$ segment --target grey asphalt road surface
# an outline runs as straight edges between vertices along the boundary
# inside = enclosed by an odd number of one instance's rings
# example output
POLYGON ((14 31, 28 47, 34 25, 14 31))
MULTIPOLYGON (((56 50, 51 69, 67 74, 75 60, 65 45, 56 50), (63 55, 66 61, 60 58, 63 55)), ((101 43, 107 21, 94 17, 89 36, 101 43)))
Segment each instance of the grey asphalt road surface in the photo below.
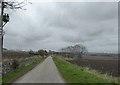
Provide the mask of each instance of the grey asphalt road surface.
POLYGON ((32 70, 30 71, 26 74, 20 78, 18 79, 14 82, 12 83, 64 83, 64 81, 60 74, 59 73, 53 61, 51 56, 49 56, 49 57, 45 59, 42 63, 37 66, 32 70))

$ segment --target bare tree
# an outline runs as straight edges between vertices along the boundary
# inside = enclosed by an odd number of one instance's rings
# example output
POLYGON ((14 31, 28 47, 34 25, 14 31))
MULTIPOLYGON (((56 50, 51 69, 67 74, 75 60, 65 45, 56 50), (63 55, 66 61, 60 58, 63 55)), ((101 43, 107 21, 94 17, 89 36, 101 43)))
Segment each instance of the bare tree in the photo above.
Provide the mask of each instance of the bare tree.
POLYGON ((71 46, 65 47, 67 48, 62 48, 60 51, 68 53, 73 53, 71 54, 77 55, 78 53, 79 57, 82 57, 83 54, 87 53, 87 51, 86 47, 80 44, 76 44, 78 45, 71 46))
POLYGON ((7 0, 3 2, 4 6, 4 8, 17 9, 23 9, 23 7, 27 4, 25 2, 28 0, 25 0, 21 2, 19 2, 15 0, 7 0))
POLYGON ((84 46, 80 44, 78 45, 76 45, 74 46, 75 50, 74 48, 75 52, 74 50, 75 53, 79 53, 80 58, 81 57, 86 53, 87 53, 87 48, 84 46))

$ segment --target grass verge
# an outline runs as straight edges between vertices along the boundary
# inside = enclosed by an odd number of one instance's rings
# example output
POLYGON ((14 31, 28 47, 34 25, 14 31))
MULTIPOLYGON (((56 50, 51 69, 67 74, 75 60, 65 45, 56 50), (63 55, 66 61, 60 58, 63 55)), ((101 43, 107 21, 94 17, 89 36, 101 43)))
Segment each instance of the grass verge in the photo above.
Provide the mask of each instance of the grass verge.
POLYGON ((0 74, 0 85, 2 84, 2 76, 0 74))
POLYGON ((14 71, 9 72, 3 76, 2 77, 2 82, 3 84, 7 83, 11 83, 15 80, 22 76, 31 70, 44 60, 45 59, 41 59, 40 61, 34 63, 20 68, 14 71))
POLYGON ((119 84, 114 82, 116 81, 112 81, 107 79, 101 78, 96 75, 85 71, 83 68, 73 64, 69 63, 62 59, 57 57, 54 57, 53 59, 58 69, 63 77, 66 81, 68 83, 106 83, 117 84, 119 84))

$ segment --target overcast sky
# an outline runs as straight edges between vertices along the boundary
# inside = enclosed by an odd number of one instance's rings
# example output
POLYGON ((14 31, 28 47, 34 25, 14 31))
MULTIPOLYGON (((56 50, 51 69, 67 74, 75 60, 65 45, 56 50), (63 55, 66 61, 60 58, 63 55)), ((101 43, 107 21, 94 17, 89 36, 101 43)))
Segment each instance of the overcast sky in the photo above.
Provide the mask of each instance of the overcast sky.
POLYGON ((53 50, 57 51, 62 48, 68 46, 78 44, 82 44, 87 47, 88 51, 91 52, 117 52, 118 50, 118 3, 116 2, 48 2, 46 3, 33 3, 26 6, 27 10, 23 11, 24 10, 17 10, 16 12, 12 12, 8 9, 10 16, 10 21, 5 27, 5 31, 6 33, 4 37, 4 47, 9 49, 30 50, 30 49, 35 50, 42 49, 53 50))

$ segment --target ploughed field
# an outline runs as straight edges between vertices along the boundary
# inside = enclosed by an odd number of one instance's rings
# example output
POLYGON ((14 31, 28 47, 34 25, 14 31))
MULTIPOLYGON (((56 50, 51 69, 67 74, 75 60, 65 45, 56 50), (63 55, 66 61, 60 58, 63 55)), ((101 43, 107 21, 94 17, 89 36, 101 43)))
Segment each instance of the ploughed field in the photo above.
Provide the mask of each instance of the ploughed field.
POLYGON ((82 59, 78 60, 76 59, 74 60, 68 60, 68 62, 78 65, 83 67, 87 67, 91 69, 96 70, 101 73, 106 74, 117 77, 120 77, 120 74, 119 76, 118 71, 120 71, 120 67, 118 70, 118 60, 98 60, 92 59, 94 60, 88 59, 82 59))

